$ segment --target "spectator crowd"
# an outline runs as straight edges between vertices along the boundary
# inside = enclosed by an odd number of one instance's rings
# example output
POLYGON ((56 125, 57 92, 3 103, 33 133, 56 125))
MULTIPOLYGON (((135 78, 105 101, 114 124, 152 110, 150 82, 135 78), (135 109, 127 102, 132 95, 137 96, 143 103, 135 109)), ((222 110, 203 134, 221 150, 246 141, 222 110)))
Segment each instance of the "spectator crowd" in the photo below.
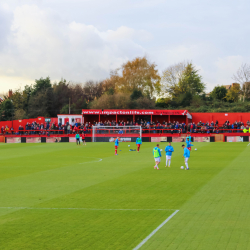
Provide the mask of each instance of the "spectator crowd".
POLYGON ((16 132, 12 127, 10 129, 7 125, 1 127, 0 133, 8 135, 8 134, 17 135, 45 135, 50 136, 50 134, 75 134, 79 132, 86 134, 90 134, 93 126, 97 126, 97 133, 101 133, 103 127, 110 126, 117 130, 117 134, 123 134, 123 130, 118 127, 123 126, 142 126, 142 133, 172 133, 170 134, 179 133, 207 133, 205 134, 214 133, 231 133, 235 132, 240 133, 250 133, 250 120, 245 123, 238 121, 231 123, 228 120, 223 123, 225 124, 219 124, 218 121, 212 122, 211 123, 207 122, 205 123, 201 121, 197 123, 194 122, 187 124, 176 121, 171 122, 147 121, 141 119, 134 122, 130 121, 126 122, 122 120, 117 122, 113 121, 96 122, 78 123, 77 122, 73 125, 71 125, 67 122, 65 125, 53 123, 48 122, 44 124, 42 123, 40 124, 36 122, 27 123, 24 128, 21 124, 16 132))

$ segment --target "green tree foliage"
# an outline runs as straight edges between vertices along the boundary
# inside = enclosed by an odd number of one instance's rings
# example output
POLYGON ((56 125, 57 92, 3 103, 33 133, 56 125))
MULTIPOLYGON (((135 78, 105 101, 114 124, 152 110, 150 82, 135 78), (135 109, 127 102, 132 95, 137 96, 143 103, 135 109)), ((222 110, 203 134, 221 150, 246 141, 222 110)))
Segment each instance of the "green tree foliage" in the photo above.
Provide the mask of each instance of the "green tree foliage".
POLYGON ((238 102, 240 96, 241 90, 240 85, 235 85, 231 87, 228 91, 226 95, 226 100, 230 102, 238 102))
POLYGON ((130 97, 132 101, 133 100, 136 100, 143 97, 142 91, 140 90, 135 89, 132 93, 130 97))
POLYGON ((110 109, 125 109, 129 107, 130 99, 130 95, 126 93, 116 93, 118 94, 110 95, 105 94, 100 97, 100 98, 96 100, 91 103, 91 108, 96 109, 103 109, 101 108, 110 109))
POLYGON ((109 89, 108 90, 106 93, 108 95, 114 95, 115 91, 113 87, 112 87, 109 89))
POLYGON ((151 99, 150 99, 147 97, 142 97, 138 98, 135 102, 135 108, 142 109, 154 109, 155 107, 155 100, 151 99))
POLYGON ((227 89, 223 86, 216 86, 210 94, 210 96, 214 99, 225 101, 226 101, 227 89))
POLYGON ((190 103, 191 106, 199 108, 198 107, 204 106, 205 102, 204 103, 204 99, 203 97, 199 95, 196 95, 192 97, 192 101, 190 103))
MULTIPOLYGON (((72 104, 70 107, 70 114, 80 114, 78 109, 77 109, 75 104, 72 104)), ((60 110, 60 114, 69 114, 69 104, 67 104, 60 110)))
POLYGON ((65 79, 60 79, 62 80, 57 83, 55 83, 53 84, 54 100, 54 109, 56 113, 60 113, 59 112, 63 107, 69 103, 69 99, 71 95, 71 91, 69 86, 69 82, 68 84, 65 79))
POLYGON ((42 78, 41 78, 37 80, 36 78, 35 83, 32 90, 32 95, 36 95, 38 93, 46 90, 47 89, 52 87, 51 82, 49 77, 44 78, 46 79, 42 78))
POLYGON ((13 119, 14 111, 14 106, 11 100, 9 99, 4 100, 1 104, 0 109, 0 120, 3 121, 11 120, 13 119))
POLYGON ((24 90, 22 94, 23 96, 23 108, 25 111, 27 116, 28 112, 29 103, 32 91, 32 86, 30 86, 26 85, 24 88, 24 90))
MULTIPOLYGON (((242 78, 242 87, 236 84, 228 91, 222 86, 218 86, 214 88, 209 97, 204 94, 205 85, 199 72, 191 62, 184 62, 173 65, 164 70, 161 79, 156 68, 156 64, 149 62, 146 57, 140 58, 139 57, 122 65, 121 68, 111 71, 110 77, 103 81, 97 82, 89 81, 84 84, 68 82, 64 79, 52 84, 49 77, 37 79, 34 84, 30 86, 26 85, 24 90, 17 89, 10 98, 5 97, 5 101, 1 104, 0 109, 1 113, 0 120, 17 119, 29 118, 41 116, 50 117, 55 117, 60 113, 68 113, 70 102, 71 114, 81 114, 82 109, 90 108, 107 109, 152 109, 156 108, 177 109, 187 109, 191 112, 235 112, 250 111, 250 105, 248 101, 250 98, 250 82, 243 82, 247 78, 242 78), (244 96, 246 103, 241 102, 244 96), (159 97, 155 102, 155 96, 159 97)), ((241 72, 237 75, 241 77, 241 72)))
POLYGON ((161 93, 169 96, 173 99, 179 97, 181 94, 180 100, 183 100, 187 98, 191 95, 198 95, 203 93, 205 89, 205 85, 202 81, 202 77, 198 74, 198 71, 192 63, 187 63, 183 62, 169 67, 165 70, 163 71, 162 84, 162 90, 164 91, 161 93), (190 93, 186 96, 184 96, 188 93, 190 93))
POLYGON ((198 95, 204 92, 205 88, 205 84, 202 81, 202 77, 198 74, 198 70, 191 64, 193 63, 188 63, 183 72, 182 78, 180 79, 179 84, 181 93, 189 93, 193 96, 194 95, 198 95))
POLYGON ((144 109, 154 109, 155 107, 155 101, 147 98, 148 97, 141 97, 135 100, 131 100, 131 95, 127 93, 117 93, 113 95, 109 95, 105 94, 103 95, 98 99, 92 102, 90 107, 94 109, 104 109, 102 108, 109 109, 137 109, 135 108, 144 109))
POLYGON ((13 106, 16 109, 23 109, 23 104, 24 100, 22 99, 24 99, 23 94, 21 90, 22 89, 19 89, 13 93, 10 99, 12 100, 13 106))
POLYGON ((156 102, 156 107, 159 108, 168 108, 169 104, 171 103, 171 99, 168 97, 166 98, 158 98, 156 102))
POLYGON ((14 120, 18 120, 25 119, 26 118, 26 114, 24 110, 22 109, 16 109, 14 112, 14 120))
MULTIPOLYGON (((89 102, 90 102, 97 98, 101 97, 104 92, 103 86, 103 82, 99 82, 89 81, 85 83, 83 87, 83 92, 86 99, 87 97, 88 101, 89 102)), ((109 89, 110 91, 110 88, 109 89)))

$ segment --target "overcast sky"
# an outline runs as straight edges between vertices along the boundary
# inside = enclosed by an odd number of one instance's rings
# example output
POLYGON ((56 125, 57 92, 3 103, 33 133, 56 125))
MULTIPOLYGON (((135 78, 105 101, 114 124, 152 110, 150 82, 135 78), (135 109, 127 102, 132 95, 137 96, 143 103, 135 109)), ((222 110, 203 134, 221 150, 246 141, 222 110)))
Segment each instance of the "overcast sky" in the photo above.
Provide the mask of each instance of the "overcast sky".
POLYGON ((75 0, 0 0, 0 93, 9 89, 14 90, 27 84, 34 83, 34 79, 50 76, 52 81, 64 78, 68 81, 79 82, 84 82, 88 80, 101 80, 107 78, 111 69, 115 69, 125 62, 139 56, 147 56, 149 60, 156 63, 160 73, 170 65, 186 60, 191 60, 199 68, 208 91, 217 85, 233 83, 232 76, 242 63, 250 63, 250 14, 250 0, 191 0, 187 1, 183 0, 75 0))

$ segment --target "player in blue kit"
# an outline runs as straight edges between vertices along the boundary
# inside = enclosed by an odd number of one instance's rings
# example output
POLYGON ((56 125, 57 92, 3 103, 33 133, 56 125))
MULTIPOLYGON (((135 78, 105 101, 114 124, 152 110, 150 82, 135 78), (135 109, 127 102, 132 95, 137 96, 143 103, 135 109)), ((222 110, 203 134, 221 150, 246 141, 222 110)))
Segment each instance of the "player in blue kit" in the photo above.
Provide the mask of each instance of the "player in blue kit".
POLYGON ((195 146, 191 144, 191 140, 188 138, 186 139, 186 143, 187 145, 186 146, 189 151, 191 151, 191 146, 195 146))
POLYGON ((174 149, 171 145, 171 143, 170 141, 168 147, 167 145, 165 149, 166 155, 166 164, 165 168, 166 167, 168 166, 169 168, 171 163, 171 158, 173 151, 174 153, 174 149))
POLYGON ((184 157, 185 161, 186 169, 184 170, 189 170, 188 163, 188 161, 190 157, 190 150, 186 147, 184 146, 186 145, 182 145, 183 150, 184 148, 184 153, 182 157, 184 157))
POLYGON ((142 143, 142 141, 141 137, 139 137, 136 139, 137 151, 139 154, 140 147, 142 143))
POLYGON ((191 143, 191 136, 187 136, 186 138, 186 142, 187 144, 187 140, 188 138, 191 143))
POLYGON ((117 137, 115 141, 115 155, 118 155, 117 152, 119 145, 119 137, 117 137))

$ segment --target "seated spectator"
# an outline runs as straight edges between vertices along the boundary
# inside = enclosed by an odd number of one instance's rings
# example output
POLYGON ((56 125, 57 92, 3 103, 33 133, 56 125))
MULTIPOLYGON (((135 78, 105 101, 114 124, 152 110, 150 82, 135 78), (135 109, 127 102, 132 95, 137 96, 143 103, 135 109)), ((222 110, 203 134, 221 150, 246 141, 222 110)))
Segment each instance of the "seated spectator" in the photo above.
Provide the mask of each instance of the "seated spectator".
POLYGON ((78 129, 75 125, 73 129, 73 134, 75 134, 78 130, 78 129))
POLYGON ((6 124, 5 130, 5 134, 9 134, 9 128, 6 124))
POLYGON ((243 129, 243 133, 248 133, 250 131, 244 127, 243 129))

